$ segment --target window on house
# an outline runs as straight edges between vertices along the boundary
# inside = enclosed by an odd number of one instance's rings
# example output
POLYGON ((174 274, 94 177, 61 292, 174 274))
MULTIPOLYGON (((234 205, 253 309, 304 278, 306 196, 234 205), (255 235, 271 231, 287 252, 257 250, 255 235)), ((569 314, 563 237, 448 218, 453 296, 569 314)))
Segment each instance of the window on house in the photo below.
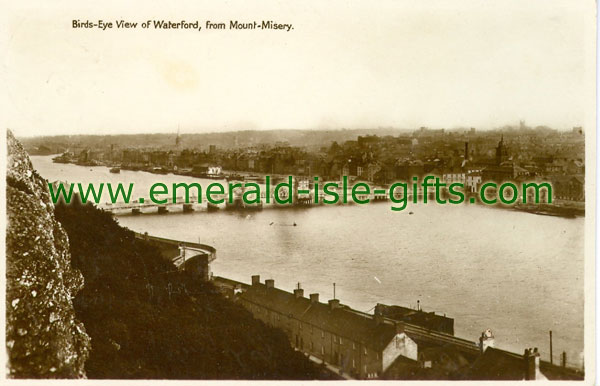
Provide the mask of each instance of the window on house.
POLYGON ((368 354, 367 349, 365 346, 364 351, 364 355, 367 355, 368 354))
POLYGON ((321 337, 324 338, 324 331, 321 331, 321 337))
POLYGON ((321 349, 321 354, 324 355, 324 347, 322 344, 321 349))
POLYGON ((352 359, 352 368, 356 368, 355 363, 355 359, 352 359))
POLYGON ((343 344, 342 337, 339 338, 339 343, 342 344, 343 344))

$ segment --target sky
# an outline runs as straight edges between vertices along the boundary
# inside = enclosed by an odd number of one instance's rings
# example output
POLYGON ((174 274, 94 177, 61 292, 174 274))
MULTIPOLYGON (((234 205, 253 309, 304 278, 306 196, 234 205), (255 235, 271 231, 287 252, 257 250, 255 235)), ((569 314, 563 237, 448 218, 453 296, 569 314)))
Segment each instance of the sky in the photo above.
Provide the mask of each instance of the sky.
POLYGON ((185 133, 256 129, 318 129, 390 127, 413 128, 424 126, 437 128, 472 127, 484 130, 525 120, 529 126, 544 125, 562 129, 594 123, 595 93, 595 4, 591 1, 471 1, 328 1, 219 1, 139 2, 134 8, 111 0, 100 4, 59 0, 51 3, 39 1, 4 3, 1 80, 3 91, 2 114, 5 125, 19 136, 71 134, 112 134, 179 131, 185 133), (113 21, 122 19, 140 23, 150 20, 199 21, 203 31, 138 29, 126 30, 72 29, 72 20, 113 21), (293 25, 292 31, 235 30, 213 31, 203 29, 207 20, 215 22, 272 20, 293 25))

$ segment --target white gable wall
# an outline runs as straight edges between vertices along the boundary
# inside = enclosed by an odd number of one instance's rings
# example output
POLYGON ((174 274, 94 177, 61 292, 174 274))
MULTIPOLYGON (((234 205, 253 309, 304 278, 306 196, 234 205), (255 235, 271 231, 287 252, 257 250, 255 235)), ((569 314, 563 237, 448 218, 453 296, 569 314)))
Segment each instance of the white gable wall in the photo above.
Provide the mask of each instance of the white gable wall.
POLYGON ((402 356, 416 361, 418 357, 418 348, 416 343, 404 333, 398 333, 387 345, 383 352, 383 361, 382 366, 384 372, 391 365, 398 356, 402 356))

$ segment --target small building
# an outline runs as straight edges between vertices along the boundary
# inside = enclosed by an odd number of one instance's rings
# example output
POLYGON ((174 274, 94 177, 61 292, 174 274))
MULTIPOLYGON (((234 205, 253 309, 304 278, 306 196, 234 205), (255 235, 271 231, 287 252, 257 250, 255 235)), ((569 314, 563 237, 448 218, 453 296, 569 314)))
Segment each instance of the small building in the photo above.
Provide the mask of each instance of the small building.
POLYGON ((436 315, 435 312, 426 312, 420 309, 415 310, 415 309, 394 305, 387 305, 378 303, 375 308, 375 312, 379 313, 385 317, 401 322, 409 323, 415 325, 426 328, 426 329, 445 333, 450 335, 454 335, 454 319, 447 317, 444 315, 436 315))
POLYGON ((218 165, 212 164, 202 163, 204 164, 195 165, 193 169, 193 175, 200 176, 212 177, 216 177, 222 175, 222 167, 218 165))
POLYGON ((469 171, 466 175, 466 180, 465 182, 466 190, 471 193, 477 193, 482 182, 482 176, 481 171, 477 170, 471 170, 473 171, 469 171))
POLYGON ((553 175, 555 176, 548 176, 552 184, 553 193, 553 197, 560 200, 577 201, 585 201, 585 184, 583 175, 553 175))

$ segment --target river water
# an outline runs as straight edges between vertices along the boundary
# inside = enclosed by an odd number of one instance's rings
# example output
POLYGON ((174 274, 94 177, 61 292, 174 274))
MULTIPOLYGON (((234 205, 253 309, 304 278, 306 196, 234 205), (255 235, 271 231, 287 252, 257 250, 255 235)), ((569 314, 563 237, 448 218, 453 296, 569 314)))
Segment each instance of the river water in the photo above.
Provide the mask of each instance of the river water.
MULTIPOLYGON (((244 213, 231 211, 132 215, 116 217, 120 224, 133 230, 157 236, 209 244, 217 248, 217 258, 212 267, 214 274, 245 282, 254 274, 261 274, 261 280, 273 278, 277 287, 290 291, 300 282, 306 293, 319 292, 323 302, 333 297, 333 283, 336 282, 336 296, 342 303, 363 311, 370 310, 377 302, 415 307, 418 299, 423 309, 443 313, 455 319, 455 335, 475 341, 488 328, 493 331, 497 347, 520 353, 527 347, 539 347, 543 359, 549 360, 549 330, 553 331, 554 362, 559 363, 560 352, 566 351, 569 366, 581 366, 583 361, 584 263, 584 220, 545 216, 468 204, 456 205, 416 204, 401 212, 391 211, 388 202, 363 205, 268 209, 244 213)), ((147 197, 150 184, 199 181, 204 185, 214 181, 171 175, 157 175, 144 172, 123 171, 119 174, 110 174, 107 167, 87 167, 52 163, 51 157, 36 156, 31 159, 39 173, 49 181, 135 183, 134 197, 147 197)))

